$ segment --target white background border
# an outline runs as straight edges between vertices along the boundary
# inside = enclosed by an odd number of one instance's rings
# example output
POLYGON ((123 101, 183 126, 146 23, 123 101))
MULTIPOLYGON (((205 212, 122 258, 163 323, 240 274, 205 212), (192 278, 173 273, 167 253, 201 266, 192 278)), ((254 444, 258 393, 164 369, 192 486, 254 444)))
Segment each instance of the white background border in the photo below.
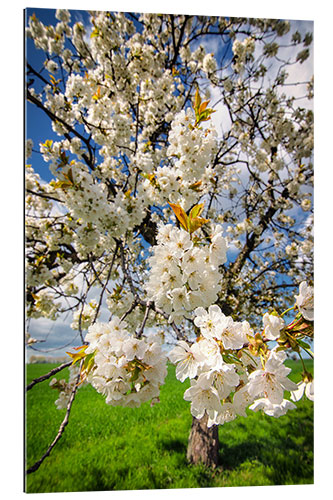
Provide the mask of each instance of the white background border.
MULTIPOLYGON (((95 0, 34 0, 30 4, 20 1, 11 6, 8 1, 2 6, 1 41, 1 94, 2 99, 1 162, 2 175, 1 206, 1 268, 5 275, 1 282, 1 308, 3 321, 1 331, 1 379, 2 385, 1 396, 1 490, 10 498, 23 498, 23 271, 24 242, 23 237, 23 8, 29 7, 107 10, 117 11, 179 13, 193 14, 314 20, 315 24, 314 46, 315 50, 315 260, 316 360, 315 364, 316 386, 315 421, 315 485, 293 486, 171 490, 156 490, 125 492, 98 492, 98 498, 125 499, 166 499, 171 495, 177 499, 198 499, 206 495, 212 500, 220 498, 272 499, 297 495, 305 500, 318 494, 326 498, 331 490, 332 458, 331 392, 332 324, 330 312, 333 295, 331 290, 332 274, 332 202, 332 117, 332 18, 328 1, 282 0, 273 3, 266 0, 241 0, 224 4, 218 1, 178 0, 169 0, 165 3, 157 0, 119 0, 115 1, 95 0)), ((90 498, 97 493, 70 493, 70 499, 90 498)), ((55 494, 30 494, 29 498, 44 498, 55 494)), ((55 498, 66 499, 69 495, 60 493, 55 498)))

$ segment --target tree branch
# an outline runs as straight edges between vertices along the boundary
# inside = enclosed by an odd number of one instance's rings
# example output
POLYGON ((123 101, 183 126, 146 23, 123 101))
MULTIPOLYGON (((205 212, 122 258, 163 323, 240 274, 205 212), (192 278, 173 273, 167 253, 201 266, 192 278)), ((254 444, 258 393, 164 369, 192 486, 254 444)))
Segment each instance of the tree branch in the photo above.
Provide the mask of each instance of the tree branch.
POLYGON ((152 309, 152 304, 151 302, 147 302, 144 317, 141 326, 138 332, 136 332, 137 339, 138 338, 140 338, 142 336, 148 317, 150 309, 152 309))
POLYGON ((47 199, 56 201, 61 203, 63 201, 61 200, 56 198, 50 195, 45 194, 36 192, 29 189, 26 190, 26 191, 31 194, 37 196, 47 199))
POLYGON ((71 409, 77 390, 79 381, 81 374, 81 370, 84 360, 82 360, 80 366, 80 370, 78 374, 70 396, 69 402, 68 403, 65 417, 61 424, 58 432, 55 438, 43 456, 32 466, 26 471, 27 475, 38 470, 38 469, 43 462, 47 456, 49 456, 52 450, 61 437, 68 423, 71 409))
POLYGON ((101 306, 104 293, 109 281, 113 267, 118 251, 119 246, 118 242, 116 242, 116 246, 110 266, 107 277, 103 286, 102 290, 100 294, 99 301, 94 318, 93 323, 95 322, 98 316, 101 306))
POLYGON ((88 139, 83 136, 61 118, 56 116, 54 113, 46 108, 45 107, 42 102, 38 100, 35 96, 34 97, 28 89, 27 92, 27 100, 34 104, 39 108, 53 121, 61 123, 66 129, 81 140, 87 147, 89 154, 89 159, 86 154, 82 154, 82 157, 86 162, 91 169, 95 171, 94 160, 94 156, 88 139))
POLYGON ((30 390, 32 387, 38 383, 48 379, 52 376, 59 372, 65 368, 70 366, 72 364, 72 360, 68 362, 63 364, 58 366, 59 367, 54 368, 49 372, 46 374, 38 378, 34 379, 31 383, 26 386, 26 391, 30 390))

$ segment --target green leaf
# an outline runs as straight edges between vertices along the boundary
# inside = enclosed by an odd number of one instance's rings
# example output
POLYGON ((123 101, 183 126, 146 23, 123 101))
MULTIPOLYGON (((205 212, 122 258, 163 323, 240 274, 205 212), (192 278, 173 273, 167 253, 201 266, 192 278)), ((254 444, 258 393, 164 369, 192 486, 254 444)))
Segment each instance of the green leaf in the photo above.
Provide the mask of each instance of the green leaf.
POLYGON ((208 108, 200 114, 199 118, 199 122, 204 121, 206 121, 210 119, 210 115, 216 111, 217 110, 210 109, 212 108, 208 108))
POLYGON ((298 344, 303 348, 306 349, 310 349, 310 345, 305 342, 301 340, 297 339, 298 344))
POLYGON ((197 205, 192 208, 188 217, 188 230, 190 234, 194 233, 195 231, 201 227, 210 220, 199 217, 200 216, 202 212, 204 207, 204 203, 202 203, 197 205))
POLYGON ((211 114, 216 111, 210 108, 207 108, 209 101, 205 101, 203 102, 202 103, 198 88, 196 91, 193 107, 195 113, 196 121, 194 127, 194 128, 199 125, 202 121, 206 121, 209 120, 211 115, 211 114))
POLYGON ((95 352, 94 352, 87 355, 86 356, 84 363, 84 367, 87 373, 88 375, 92 369, 94 365, 94 360, 95 352))
POLYGON ((135 366, 133 370, 130 378, 129 381, 134 383, 138 378, 141 370, 140 369, 138 366, 135 366))

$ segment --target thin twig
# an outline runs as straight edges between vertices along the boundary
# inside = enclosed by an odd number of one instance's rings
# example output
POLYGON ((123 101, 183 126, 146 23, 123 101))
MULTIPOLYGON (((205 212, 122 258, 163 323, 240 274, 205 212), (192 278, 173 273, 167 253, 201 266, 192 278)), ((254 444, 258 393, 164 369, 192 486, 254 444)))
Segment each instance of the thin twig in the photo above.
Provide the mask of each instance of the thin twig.
MULTIPOLYGON (((63 200, 54 197, 48 194, 40 193, 41 192, 36 192, 30 189, 27 189, 26 191, 31 194, 37 196, 47 199, 56 201, 61 203, 62 201, 63 200)), ((62 215, 61 217, 63 217, 62 215)))
POLYGON ((42 382, 45 380, 49 379, 49 378, 65 368, 71 365, 72 364, 72 360, 68 362, 64 363, 55 368, 54 367, 51 371, 44 375, 38 378, 34 379, 31 383, 26 386, 26 391, 30 390, 33 386, 40 382, 42 382))
POLYGON ((59 428, 59 430, 55 438, 44 455, 31 467, 25 472, 28 474, 34 472, 38 469, 47 456, 49 456, 52 450, 63 434, 64 430, 68 423, 71 409, 76 393, 81 374, 81 370, 84 360, 81 360, 80 369, 71 393, 70 398, 67 405, 66 415, 59 428))
POLYGON ((137 338, 139 338, 142 336, 148 317, 150 309, 152 309, 153 305, 152 302, 147 302, 144 317, 140 328, 136 334, 137 338))
MULTIPOLYGON (((116 240, 120 242, 119 243, 120 252, 121 256, 121 260, 122 270, 125 278, 129 284, 132 293, 135 298, 137 303, 146 307, 147 307, 147 303, 139 297, 138 293, 135 288, 133 283, 132 278, 126 266, 125 258, 124 254, 124 250, 121 240, 116 240)), ((161 315, 166 319, 169 320, 169 315, 162 310, 156 307, 154 303, 150 303, 150 307, 156 312, 161 315)), ((173 321, 170 325, 173 329, 178 339, 182 339, 185 338, 173 321)))
MULTIPOLYGON (((45 107, 43 103, 37 99, 28 89, 26 93, 27 100, 34 104, 39 108, 43 110, 44 113, 53 121, 61 123, 65 127, 69 133, 71 133, 80 139, 86 145, 89 155, 89 159, 86 154, 82 154, 82 158, 86 161, 87 165, 93 170, 95 170, 94 157, 92 149, 90 143, 90 138, 88 139, 80 134, 77 130, 70 125, 64 120, 45 107)), ((68 136, 69 140, 72 139, 68 136)))
POLYGON ((95 316, 93 322, 94 324, 97 319, 101 306, 104 293, 110 279, 114 263, 118 252, 119 244, 120 243, 116 242, 116 246, 110 266, 107 277, 104 284, 99 298, 99 302, 96 311, 95 316))
MULTIPOLYGON (((170 325, 173 329, 175 333, 178 340, 184 339, 184 336, 174 322, 171 322, 170 325)), ((161 315, 166 319, 169 321, 169 317, 171 317, 161 309, 155 306, 155 304, 154 303, 152 307, 155 312, 161 315)))
POLYGON ((135 298, 130 308, 121 316, 120 321, 121 322, 135 309, 138 304, 138 302, 136 298, 135 298))
POLYGON ((122 242, 119 240, 115 240, 118 242, 120 250, 121 258, 121 265, 123 273, 125 278, 129 284, 132 293, 135 298, 137 299, 138 303, 145 305, 145 302, 140 299, 133 283, 132 277, 131 276, 127 268, 126 269, 126 264, 124 252, 124 248, 122 242))

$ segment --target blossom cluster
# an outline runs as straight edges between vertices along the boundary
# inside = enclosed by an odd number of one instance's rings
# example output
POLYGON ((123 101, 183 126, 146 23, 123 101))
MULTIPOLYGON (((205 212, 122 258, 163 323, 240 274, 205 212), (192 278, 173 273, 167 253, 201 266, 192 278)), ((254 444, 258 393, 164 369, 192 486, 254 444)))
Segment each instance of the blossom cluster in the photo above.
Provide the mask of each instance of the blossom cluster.
MULTIPOLYGON (((303 380, 297 384, 288 378, 291 371, 284 363, 287 358, 286 352, 277 345, 270 350, 266 346, 260 351, 253 348, 254 345, 263 346, 262 337, 255 335, 247 321, 239 322, 235 321, 229 316, 224 315, 218 305, 211 305, 207 311, 202 307, 195 308, 194 324, 201 330, 195 342, 191 344, 183 340, 179 341, 169 354, 170 361, 176 365, 176 377, 182 382, 188 377, 192 385, 184 392, 184 399, 191 402, 191 414, 200 420, 206 412, 208 416, 208 426, 223 424, 235 419, 238 415, 247 417, 246 408, 256 411, 263 410, 267 415, 277 417, 285 414, 288 410, 297 408, 293 402, 298 401, 304 394, 313 401, 313 377, 307 372, 303 372, 303 380), (290 392, 291 401, 285 397, 285 390, 290 392)), ((266 313, 263 318, 263 336, 268 340, 277 340, 284 325, 283 319, 276 315, 266 313)), ((303 282, 300 286, 300 294, 297 298, 296 307, 302 307, 303 302, 298 298, 307 296, 307 304, 313 296, 313 290, 303 282)), ((309 313, 305 308, 304 317, 309 313)))
POLYGON ((248 37, 241 41, 238 39, 236 39, 233 44, 232 49, 233 50, 235 63, 234 64, 234 68, 237 73, 241 73, 244 67, 244 64, 249 60, 253 60, 253 53, 255 49, 255 41, 252 37, 248 37))
MULTIPOLYGON (((159 392, 167 373, 167 359, 176 365, 176 377, 182 382, 189 377, 191 385, 184 393, 184 400, 191 402, 191 414, 200 420, 206 412, 208 419, 207 426, 220 425, 233 420, 238 416, 247 417, 246 410, 263 411, 269 416, 278 417, 295 408, 295 404, 304 394, 313 402, 314 394, 313 376, 304 370, 302 381, 297 384, 287 377, 292 370, 284 365, 287 357, 284 347, 279 346, 285 326, 283 318, 275 313, 264 315, 262 336, 254 331, 247 321, 237 321, 223 313, 218 305, 209 305, 208 310, 201 306, 195 308, 193 321, 198 333, 195 343, 180 339, 168 355, 162 350, 163 336, 156 334, 143 337, 130 333, 131 327, 116 315, 109 323, 96 322, 89 327, 85 340, 88 347, 84 347, 86 362, 80 376, 106 398, 106 404, 136 407, 149 400, 153 403, 159 401, 159 392), (278 344, 270 350, 264 342, 277 340, 278 344), (290 399, 285 398, 285 391, 290 392, 290 399)), ((305 321, 310 321, 309 316, 313 317, 313 289, 302 281, 294 307, 305 321)), ((69 382, 52 380, 50 385, 59 390, 60 394, 56 404, 59 409, 66 407, 78 372, 72 369, 69 382)), ((159 235, 160 242, 173 231, 183 235, 178 241, 185 246, 185 252, 192 248, 188 233, 173 227, 164 226, 159 235)), ((293 321, 287 328, 295 326, 293 321)))
POLYGON ((214 176, 214 172, 211 166, 213 156, 217 146, 217 134, 215 129, 212 125, 204 131, 199 128, 192 128, 195 121, 194 115, 192 110, 188 109, 187 111, 182 111, 174 117, 168 138, 170 144, 167 150, 167 156, 174 159, 171 167, 165 166, 157 170, 156 178, 158 183, 167 192, 165 193, 173 203, 178 203, 181 201, 185 210, 187 210, 198 201, 198 191, 202 194, 209 191, 212 186, 211 180, 214 176), (177 190, 171 191, 169 186, 175 184, 169 181, 170 175, 174 180, 177 179, 177 190))
POLYGON ((221 424, 235 419, 237 415, 246 416, 246 407, 256 410, 260 407, 276 416, 283 413, 283 409, 295 408, 294 404, 290 402, 286 403, 283 397, 284 389, 291 390, 296 390, 298 386, 286 377, 291 370, 282 365, 286 354, 272 350, 264 367, 260 366, 260 360, 250 355, 247 349, 243 350, 240 357, 231 362, 225 351, 229 349, 241 348, 246 344, 250 329, 247 322, 238 323, 223 315, 218 306, 211 306, 206 314, 201 309, 196 311, 195 325, 200 325, 201 337, 191 346, 182 340, 169 354, 169 359, 177 365, 176 372, 177 378, 182 381, 186 378, 190 378, 191 386, 184 392, 184 399, 191 402, 191 414, 197 418, 201 418, 206 411, 208 415, 208 425, 221 424))
POLYGON ((158 244, 153 247, 153 254, 149 259, 149 264, 151 268, 146 288, 148 299, 154 301, 156 305, 169 315, 169 322, 180 323, 184 317, 189 317, 189 313, 199 306, 206 307, 216 302, 221 287, 220 283, 223 276, 218 267, 226 262, 226 254, 227 244, 225 239, 222 235, 222 226, 215 225, 208 244, 204 239, 194 242, 189 233, 170 224, 160 225, 157 237, 158 244))
POLYGON ((58 314, 59 303, 55 300, 55 296, 53 292, 45 289, 41 289, 38 294, 34 295, 34 306, 33 310, 28 313, 30 313, 30 317, 34 318, 38 318, 42 316, 54 320, 57 318, 58 314))
POLYGON ((138 407, 144 402, 151 400, 153 403, 158 401, 160 388, 167 374, 167 358, 162 349, 162 339, 158 334, 139 338, 130 333, 127 324, 115 315, 109 323, 97 322, 90 326, 85 339, 89 344, 85 352, 93 357, 93 367, 87 376, 87 381, 100 393, 106 396, 106 403, 114 406, 119 405, 133 407, 138 407))

